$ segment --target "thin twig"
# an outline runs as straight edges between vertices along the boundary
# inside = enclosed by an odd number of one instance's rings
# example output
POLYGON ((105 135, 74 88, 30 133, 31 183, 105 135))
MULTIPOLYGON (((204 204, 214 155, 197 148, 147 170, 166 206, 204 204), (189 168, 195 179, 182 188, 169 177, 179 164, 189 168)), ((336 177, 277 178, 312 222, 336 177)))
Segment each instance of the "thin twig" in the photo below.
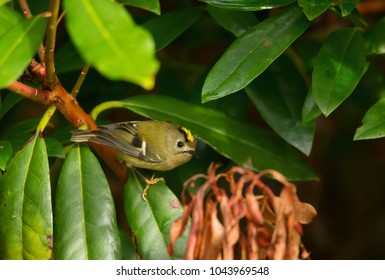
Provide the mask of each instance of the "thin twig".
POLYGON ((91 65, 92 64, 86 63, 83 68, 79 76, 71 93, 71 95, 75 98, 77 95, 83 82, 88 71, 91 65))
POLYGON ((57 22, 57 26, 63 18, 65 14, 65 12, 63 11, 58 18, 57 22))
POLYGON ((20 0, 18 1, 23 13, 24 17, 27 19, 32 17, 32 13, 31 12, 28 4, 26 0, 20 0))
MULTIPOLYGON (((27 19, 31 18, 33 16, 30 9, 28 4, 26 0, 19 0, 19 4, 22 10, 24 17, 27 19)), ((38 50, 38 55, 41 62, 45 61, 44 60, 44 49, 45 49, 43 44, 41 43, 38 50)))

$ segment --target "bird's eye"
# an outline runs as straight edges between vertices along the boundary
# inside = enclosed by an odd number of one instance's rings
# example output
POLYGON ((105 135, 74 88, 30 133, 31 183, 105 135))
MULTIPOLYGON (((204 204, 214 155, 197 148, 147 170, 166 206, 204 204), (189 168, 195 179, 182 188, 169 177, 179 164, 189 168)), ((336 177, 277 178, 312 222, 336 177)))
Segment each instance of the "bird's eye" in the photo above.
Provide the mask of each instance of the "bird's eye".
POLYGON ((184 145, 185 144, 181 141, 178 141, 177 144, 178 148, 182 148, 184 145))

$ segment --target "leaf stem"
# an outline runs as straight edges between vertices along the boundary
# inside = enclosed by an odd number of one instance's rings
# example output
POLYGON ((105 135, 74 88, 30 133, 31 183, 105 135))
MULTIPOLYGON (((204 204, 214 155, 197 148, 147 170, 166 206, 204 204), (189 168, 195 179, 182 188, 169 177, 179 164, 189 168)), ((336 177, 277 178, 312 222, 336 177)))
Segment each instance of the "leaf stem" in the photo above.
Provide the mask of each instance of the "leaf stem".
POLYGON ((39 133, 43 132, 49 121, 55 112, 57 107, 55 105, 51 105, 45 112, 39 123, 38 127, 37 128, 37 132, 39 133))
POLYGON ((98 115, 102 112, 108 109, 116 108, 120 108, 124 107, 124 106, 123 102, 119 101, 108 101, 98 105, 92 110, 90 114, 92 118, 92 119, 96 121, 98 115))

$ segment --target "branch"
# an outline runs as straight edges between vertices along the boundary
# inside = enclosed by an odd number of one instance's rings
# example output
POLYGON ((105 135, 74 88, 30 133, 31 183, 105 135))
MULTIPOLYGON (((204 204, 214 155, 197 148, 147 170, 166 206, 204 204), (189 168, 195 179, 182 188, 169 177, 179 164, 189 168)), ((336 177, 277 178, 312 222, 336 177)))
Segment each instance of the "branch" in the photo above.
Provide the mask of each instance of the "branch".
MULTIPOLYGON (((32 14, 28 4, 26 0, 19 0, 19 4, 22 10, 23 14, 26 19, 28 19, 32 17, 32 14)), ((44 57, 44 49, 45 49, 42 43, 41 43, 39 47, 38 54, 40 61, 42 61, 43 63, 44 57)))
MULTIPOLYGON (((47 106, 55 105, 62 114, 75 128, 85 124, 90 129, 96 129, 97 127, 94 121, 79 105, 75 98, 64 89, 60 83, 59 83, 50 91, 33 88, 18 81, 15 81, 7 87, 7 89, 28 99, 47 106)), ((96 152, 107 164, 116 175, 124 182, 127 178, 127 169, 116 160, 116 153, 112 151, 112 150, 100 145, 92 144, 92 147, 96 152)))
POLYGON ((27 0, 19 0, 19 4, 22 10, 24 17, 27 19, 32 17, 32 14, 29 7, 27 2, 25 1, 27 0))
MULTIPOLYGON (((63 115, 73 126, 78 127, 82 125, 86 124, 89 129, 96 129, 97 127, 94 121, 79 105, 75 98, 70 94, 58 83, 51 93, 54 99, 54 103, 58 109, 63 115)), ((92 148, 96 151, 97 154, 101 156, 115 174, 124 182, 127 178, 127 169, 116 160, 116 153, 110 149, 104 146, 95 144, 91 144, 92 148)))
MULTIPOLYGON (((62 114, 74 127, 78 127, 85 124, 89 129, 96 129, 97 127, 94 120, 81 108, 75 98, 76 95, 79 90, 81 85, 90 65, 85 66, 73 90, 73 95, 69 94, 63 87, 57 77, 55 71, 54 58, 54 54, 56 35, 58 21, 58 16, 60 5, 60 0, 50 0, 50 10, 52 14, 48 21, 46 36, 46 52, 42 46, 40 47, 39 54, 42 64, 32 60, 29 67, 34 77, 46 90, 37 89, 17 81, 10 84, 7 88, 11 91, 31 100, 47 106, 55 106, 62 114)), ((100 145, 95 144, 91 144, 94 150, 99 154, 112 170, 120 179, 125 181, 127 178, 127 169, 116 160, 116 153, 110 149, 100 145)), ((32 17, 28 4, 26 0, 19 0, 20 5, 26 18, 32 17)))
POLYGON ((48 106, 52 103, 52 99, 48 91, 44 90, 37 89, 30 86, 24 84, 18 81, 14 81, 6 88, 11 91, 31 100, 48 106))
POLYGON ((87 63, 86 63, 83 68, 77 80, 73 89, 72 90, 71 95, 74 97, 76 97, 84 80, 87 73, 90 68, 91 64, 87 63))
POLYGON ((47 85, 50 87, 54 87, 56 82, 57 82, 57 78, 55 73, 54 56, 54 51, 56 39, 57 23, 58 16, 60 4, 60 0, 50 0, 50 11, 52 12, 52 16, 49 18, 48 23, 46 35, 46 45, 45 58, 47 77, 47 85))

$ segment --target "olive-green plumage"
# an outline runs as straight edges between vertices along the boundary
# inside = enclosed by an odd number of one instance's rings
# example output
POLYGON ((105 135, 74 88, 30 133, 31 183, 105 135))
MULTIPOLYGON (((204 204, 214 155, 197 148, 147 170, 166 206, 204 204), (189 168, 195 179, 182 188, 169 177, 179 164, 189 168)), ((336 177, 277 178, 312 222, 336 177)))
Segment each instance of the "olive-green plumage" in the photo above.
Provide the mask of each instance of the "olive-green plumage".
POLYGON ((72 131, 73 136, 70 141, 77 142, 92 142, 104 145, 116 151, 119 159, 125 162, 129 167, 133 167, 164 171, 173 169, 189 161, 195 153, 196 141, 189 130, 183 127, 176 126, 171 123, 152 120, 147 121, 124 122, 107 125, 99 126, 97 130, 80 130, 72 131))

